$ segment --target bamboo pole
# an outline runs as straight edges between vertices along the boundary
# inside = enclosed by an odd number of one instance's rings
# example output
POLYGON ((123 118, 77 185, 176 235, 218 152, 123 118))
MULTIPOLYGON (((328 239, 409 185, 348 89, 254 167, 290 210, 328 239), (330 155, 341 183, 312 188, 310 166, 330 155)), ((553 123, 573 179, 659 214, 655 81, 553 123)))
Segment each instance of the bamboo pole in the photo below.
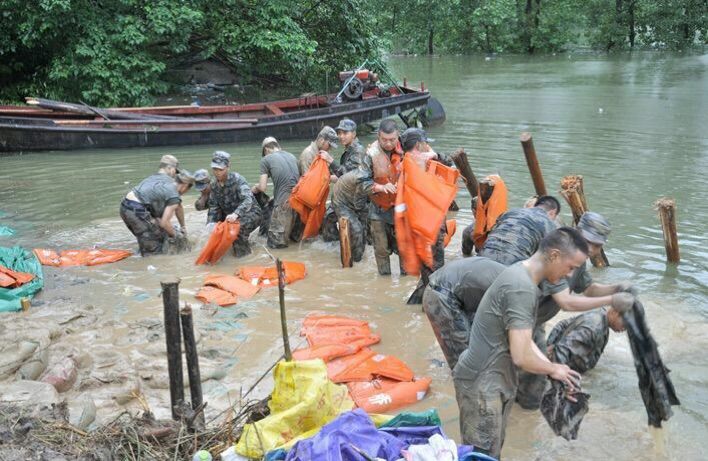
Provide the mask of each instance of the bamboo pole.
POLYGON ((277 257, 276 262, 276 267, 278 275, 279 303, 280 307, 281 321, 285 361, 292 361, 292 355, 290 347, 285 308, 285 298, 284 294, 285 284, 285 276, 281 260, 277 257))
POLYGON ((676 204, 675 200, 667 197, 663 197, 658 200, 654 204, 658 212, 661 223, 664 239, 667 260, 669 263, 678 264, 680 261, 680 254, 677 234, 676 217, 676 204))
POLYGON ((179 409, 184 401, 184 388, 182 367, 181 346, 180 321, 179 312, 179 295, 178 293, 179 281, 170 281, 168 282, 161 282, 163 301, 166 347, 167 352, 170 395, 172 418, 176 420, 180 419, 179 409))
POLYGON ((547 193, 544 181, 539 163, 533 143, 533 140, 531 134, 527 132, 523 132, 520 137, 520 139, 527 163, 534 185, 535 190, 537 195, 542 196, 547 195, 547 193))
POLYGON ((349 227, 349 220, 345 217, 341 217, 338 222, 339 224, 340 248, 340 255, 341 263, 343 268, 349 268, 353 266, 353 263, 351 255, 351 247, 349 227))
MULTIPOLYGON (((479 188, 478 182, 474 173, 469 164, 467 155, 463 148, 459 148, 453 153, 450 156, 464 180, 466 186, 474 203, 474 199, 478 196, 479 188)), ((472 206, 473 210, 476 207, 472 206)))
MULTIPOLYGON (((584 192, 583 176, 579 175, 568 175, 561 180, 560 187, 560 193, 571 208, 574 224, 577 225, 582 215, 589 210, 584 192)), ((594 267, 606 267, 610 265, 609 261, 605 253, 603 248, 598 255, 590 258, 594 267)))
MULTIPOLYGON (((196 411, 203 405, 203 398, 199 362, 193 325, 193 319, 191 306, 186 305, 180 312, 181 325, 182 329, 189 381, 191 402, 192 409, 196 411)), ((204 427, 204 413, 201 411, 196 415, 192 429, 204 427)))

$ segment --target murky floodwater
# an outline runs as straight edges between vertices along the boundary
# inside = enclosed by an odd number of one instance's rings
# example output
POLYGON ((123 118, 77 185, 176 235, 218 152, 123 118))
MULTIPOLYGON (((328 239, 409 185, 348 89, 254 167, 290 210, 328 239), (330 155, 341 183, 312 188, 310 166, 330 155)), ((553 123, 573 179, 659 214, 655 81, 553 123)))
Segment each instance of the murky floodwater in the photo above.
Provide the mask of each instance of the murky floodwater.
MULTIPOLYGON (((571 443, 554 436, 539 413, 514 408, 504 450, 505 459, 645 459, 649 458, 700 459, 708 430, 708 362, 704 352, 708 346, 708 232, 708 188, 705 177, 708 172, 708 55, 637 54, 614 57, 568 55, 534 59, 506 57, 487 60, 483 57, 410 58, 393 60, 398 76, 424 82, 447 109, 448 122, 431 131, 440 152, 464 146, 478 175, 500 173, 510 189, 511 206, 520 206, 533 190, 518 139, 521 131, 532 131, 548 188, 556 191, 562 175, 583 174, 589 207, 604 214, 614 226, 607 252, 612 268, 591 271, 597 281, 631 280, 638 285, 657 341, 683 404, 662 431, 649 431, 626 337, 614 333, 598 366, 583 379, 592 396, 591 409, 583 423, 578 440, 571 443), (662 194, 677 198, 682 262, 678 268, 666 267, 660 225, 651 204, 662 194)), ((168 415, 159 281, 181 277, 181 298, 190 302, 207 272, 231 273, 240 264, 268 263, 266 252, 258 246, 253 255, 238 262, 229 256, 213 268, 193 266, 196 254, 143 259, 136 257, 114 264, 89 268, 45 269, 46 285, 29 314, 5 314, 0 329, 4 338, 41 328, 54 330, 53 361, 73 352, 82 358, 81 382, 69 396, 89 395, 97 401, 100 421, 118 408, 113 395, 139 387, 157 416, 168 415)), ((125 191, 153 172, 160 155, 173 152, 189 170, 208 166, 210 152, 219 148, 232 152, 234 167, 252 182, 258 177, 258 145, 223 145, 219 146, 64 153, 59 151, 0 158, 0 224, 16 228, 18 235, 0 240, 0 245, 65 248, 98 246, 136 249, 135 242, 118 217, 118 205, 125 191)), ((289 327, 295 333, 303 316, 313 310, 350 315, 371 321, 383 338, 377 350, 398 355, 418 373, 434 377, 432 392, 417 408, 438 407, 449 435, 458 437, 457 411, 451 379, 421 308, 403 304, 416 280, 378 277, 370 247, 363 263, 342 271, 337 246, 317 241, 277 252, 282 258, 302 261, 308 266, 309 277, 287 288, 289 327)), ((216 312, 198 308, 195 321, 201 335, 202 368, 217 378, 204 382, 209 418, 235 401, 281 354, 276 291, 265 290, 250 301, 216 312)), ((193 210, 194 192, 186 197, 188 229, 193 236, 200 236, 206 214, 193 210)), ((459 234, 446 252, 449 259, 459 257, 459 234)), ((298 154, 307 141, 286 142, 284 148, 298 154)), ((471 220, 466 209, 456 213, 460 229, 471 220)), ((267 379, 254 392, 261 397, 271 389, 267 379)), ((457 197, 463 208, 468 202, 464 190, 457 197)))

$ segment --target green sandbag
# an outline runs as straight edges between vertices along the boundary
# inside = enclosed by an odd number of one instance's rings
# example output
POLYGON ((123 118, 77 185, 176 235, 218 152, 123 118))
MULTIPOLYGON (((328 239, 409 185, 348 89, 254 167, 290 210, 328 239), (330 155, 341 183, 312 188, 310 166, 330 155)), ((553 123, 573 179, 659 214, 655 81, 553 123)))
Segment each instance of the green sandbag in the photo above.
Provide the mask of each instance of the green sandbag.
POLYGON ((31 281, 19 287, 10 289, 4 288, 0 288, 0 312, 9 312, 21 310, 21 298, 32 298, 35 293, 42 289, 43 285, 43 276, 41 264, 35 255, 31 252, 19 246, 14 247, 0 247, 0 265, 12 270, 34 274, 35 278, 31 281))
POLYGON ((404 412, 400 413, 386 423, 385 423, 379 428, 392 427, 403 427, 426 426, 441 426, 441 421, 436 409, 431 409, 421 412, 404 412))

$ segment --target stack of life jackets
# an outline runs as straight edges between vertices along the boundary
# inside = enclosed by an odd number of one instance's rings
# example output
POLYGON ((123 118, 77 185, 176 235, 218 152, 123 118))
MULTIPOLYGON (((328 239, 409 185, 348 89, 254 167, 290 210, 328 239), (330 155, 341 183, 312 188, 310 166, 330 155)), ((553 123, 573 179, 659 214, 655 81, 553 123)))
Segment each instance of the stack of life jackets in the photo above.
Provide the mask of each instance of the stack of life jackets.
POLYGON ((329 192, 330 174, 329 167, 326 161, 318 156, 312 163, 309 169, 300 179, 294 188, 289 199, 290 206, 297 212, 305 226, 303 233, 303 239, 317 237, 325 215, 326 202, 329 192))
POLYGON ((401 173, 398 180, 394 220, 397 244, 400 258, 406 272, 411 275, 419 275, 423 264, 429 267, 433 266, 432 247, 437 240, 439 232, 448 210, 457 192, 457 180, 459 172, 436 161, 430 161, 427 171, 421 168, 413 159, 407 155, 403 158, 401 173))

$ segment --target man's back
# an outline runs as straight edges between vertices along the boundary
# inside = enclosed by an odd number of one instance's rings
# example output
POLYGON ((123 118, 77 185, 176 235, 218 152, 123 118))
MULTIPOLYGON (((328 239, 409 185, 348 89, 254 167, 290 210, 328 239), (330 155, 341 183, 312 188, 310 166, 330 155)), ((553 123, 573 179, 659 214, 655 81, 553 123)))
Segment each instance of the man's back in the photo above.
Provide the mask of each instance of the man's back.
POLYGON ((566 364, 579 373, 584 373, 588 370, 594 368, 606 346, 609 336, 609 327, 607 319, 607 311, 603 309, 595 309, 576 316, 566 319, 558 323, 551 332, 547 340, 548 346, 552 347, 552 356, 554 362, 566 364))
POLYGON ((556 228, 555 224, 548 216, 545 210, 539 206, 531 208, 518 208, 509 210, 498 219, 496 224, 489 234, 480 255, 490 258, 505 265, 510 265, 530 257, 537 249, 543 237, 556 228))
POLYGON ((469 313, 476 310, 484 294, 496 278, 506 267, 489 259, 481 257, 470 257, 448 262, 430 276, 430 286, 440 287, 448 291, 464 306, 464 310, 469 313))
POLYGON ((272 179, 274 186, 274 205, 277 206, 288 200, 292 190, 299 180, 299 175, 297 161, 293 155, 285 151, 280 150, 267 155, 261 159, 261 174, 266 174, 272 179))

